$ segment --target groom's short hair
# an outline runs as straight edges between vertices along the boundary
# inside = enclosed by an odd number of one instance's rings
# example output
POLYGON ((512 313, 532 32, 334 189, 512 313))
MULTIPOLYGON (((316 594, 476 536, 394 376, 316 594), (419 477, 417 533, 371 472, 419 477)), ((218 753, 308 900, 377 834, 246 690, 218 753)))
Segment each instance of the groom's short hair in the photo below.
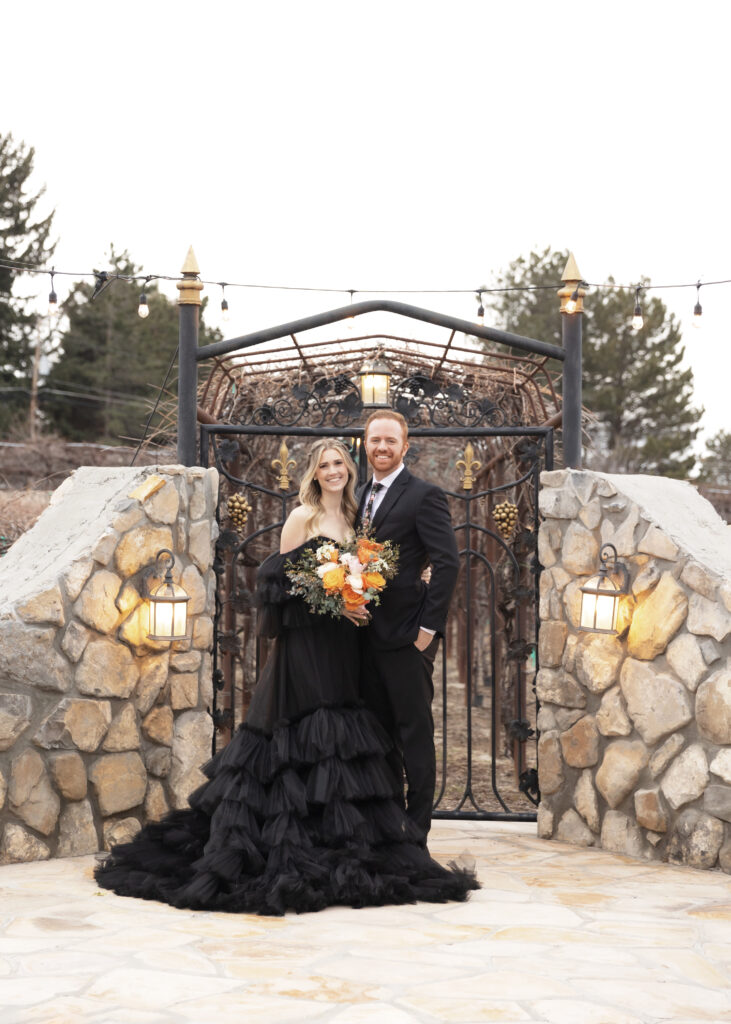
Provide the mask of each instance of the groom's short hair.
POLYGON ((377 409, 370 414, 366 421, 364 429, 364 438, 367 438, 369 425, 376 419, 389 419, 397 422, 402 426, 404 441, 408 440, 408 424, 404 416, 400 413, 390 409, 377 409))

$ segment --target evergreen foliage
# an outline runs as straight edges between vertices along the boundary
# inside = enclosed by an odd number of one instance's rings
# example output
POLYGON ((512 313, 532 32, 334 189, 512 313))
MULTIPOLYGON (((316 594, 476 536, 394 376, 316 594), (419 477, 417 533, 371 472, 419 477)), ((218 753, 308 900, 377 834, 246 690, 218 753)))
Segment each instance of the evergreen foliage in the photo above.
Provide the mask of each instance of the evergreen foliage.
POLYGON ((23 272, 4 266, 6 262, 36 265, 47 265, 55 246, 49 240, 52 225, 53 213, 44 218, 37 217, 36 206, 46 190, 42 187, 36 192, 29 190, 29 180, 32 174, 35 153, 22 142, 16 143, 11 134, 0 135, 0 397, 0 436, 6 436, 13 423, 27 416, 35 339, 34 332, 40 329, 40 316, 28 309, 28 299, 17 293, 17 283, 23 272))
POLYGON ((713 437, 706 441, 706 451, 701 457, 699 476, 699 481, 721 487, 731 487, 731 433, 720 429, 713 437))
MULTIPOLYGON (((692 447, 703 411, 692 407, 693 370, 681 366, 684 351, 679 324, 660 299, 643 295, 642 304, 644 327, 637 332, 630 326, 635 293, 624 288, 589 290, 585 299, 583 329, 583 405, 596 416, 596 423, 590 427, 591 449, 584 454, 586 466, 607 472, 647 473, 687 479, 696 463, 692 447)), ((515 260, 498 278, 498 287, 546 286, 541 291, 514 291, 493 296, 491 304, 498 316, 500 328, 561 346, 561 317, 557 295, 568 254, 545 249, 515 260)))

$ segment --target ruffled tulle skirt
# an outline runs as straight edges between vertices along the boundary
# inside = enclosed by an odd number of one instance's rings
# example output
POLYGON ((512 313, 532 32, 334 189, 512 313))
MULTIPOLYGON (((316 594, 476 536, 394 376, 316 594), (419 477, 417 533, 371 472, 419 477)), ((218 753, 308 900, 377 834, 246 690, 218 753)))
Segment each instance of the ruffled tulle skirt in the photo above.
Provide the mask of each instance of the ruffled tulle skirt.
POLYGON ((132 841, 115 847, 94 873, 99 884, 122 895, 162 901, 177 907, 270 915, 318 910, 331 905, 365 906, 465 899, 471 889, 479 887, 472 872, 453 866, 443 867, 431 858, 402 807, 399 790, 384 757, 391 743, 371 714, 359 706, 335 707, 319 706, 294 720, 282 720, 269 733, 244 723, 229 744, 203 768, 209 781, 190 797, 190 808, 172 812, 159 822, 146 825, 132 841))

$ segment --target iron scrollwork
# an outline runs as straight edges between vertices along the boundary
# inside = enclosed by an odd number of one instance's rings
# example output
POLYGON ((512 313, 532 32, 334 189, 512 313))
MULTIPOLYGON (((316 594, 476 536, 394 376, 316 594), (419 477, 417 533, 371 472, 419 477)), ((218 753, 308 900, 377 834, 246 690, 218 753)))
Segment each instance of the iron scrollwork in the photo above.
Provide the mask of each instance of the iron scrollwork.
POLYGON ((427 413, 429 421, 433 426, 452 427, 504 426, 506 418, 504 412, 490 396, 473 394, 467 386, 454 383, 443 384, 425 373, 416 373, 394 384, 392 388, 392 407, 406 418, 409 423, 415 425, 421 420, 423 410, 427 413))
POLYGON ((354 424, 361 419, 363 406, 358 386, 343 373, 330 378, 320 377, 309 387, 298 384, 282 389, 278 397, 271 397, 252 412, 251 423, 259 425, 293 426, 301 423, 308 426, 332 425, 340 427, 354 424))

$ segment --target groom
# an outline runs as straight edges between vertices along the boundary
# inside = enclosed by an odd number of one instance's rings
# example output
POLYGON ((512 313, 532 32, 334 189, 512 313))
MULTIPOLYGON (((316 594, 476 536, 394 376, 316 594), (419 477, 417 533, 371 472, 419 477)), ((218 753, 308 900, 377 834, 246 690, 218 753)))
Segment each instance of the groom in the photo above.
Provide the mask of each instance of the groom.
POLYGON ((403 416, 388 409, 374 412, 366 421, 364 444, 374 475, 359 493, 358 527, 369 529, 378 541, 390 540, 399 546, 398 574, 383 592, 380 605, 373 609, 372 621, 364 633, 362 694, 365 702, 395 742, 390 762, 399 780, 406 774, 407 787, 406 810, 423 835, 425 844, 430 827, 436 776, 433 721, 431 709, 433 697, 433 668, 440 637, 444 634, 449 603, 456 583, 459 565, 458 552, 445 493, 437 486, 412 475, 402 462, 408 446, 408 426, 403 416), (431 565, 432 575, 428 587, 420 577, 425 566, 431 565))

